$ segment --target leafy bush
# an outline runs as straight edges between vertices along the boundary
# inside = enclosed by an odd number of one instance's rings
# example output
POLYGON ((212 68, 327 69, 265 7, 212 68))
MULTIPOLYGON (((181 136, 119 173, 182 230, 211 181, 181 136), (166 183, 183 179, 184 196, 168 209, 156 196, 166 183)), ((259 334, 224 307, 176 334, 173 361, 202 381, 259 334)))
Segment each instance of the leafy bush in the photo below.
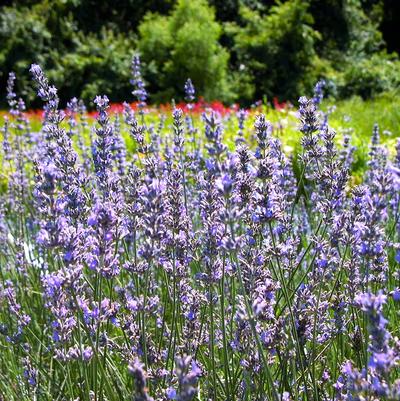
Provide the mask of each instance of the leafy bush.
POLYGON ((261 98, 265 93, 268 97, 277 96, 283 99, 297 99, 300 93, 304 92, 305 87, 310 87, 315 82, 318 71, 314 70, 317 57, 314 47, 316 41, 319 37, 318 33, 312 28, 313 19, 307 10, 308 6, 306 1, 291 0, 284 3, 279 3, 268 10, 268 14, 264 15, 247 7, 242 7, 240 11, 243 22, 243 27, 233 23, 227 26, 227 30, 234 38, 234 49, 237 55, 239 70, 247 71, 246 74, 251 76, 253 84, 253 90, 256 97, 261 98))
POLYGON ((130 64, 134 47, 134 43, 132 39, 120 34, 115 34, 111 31, 103 29, 100 35, 89 34, 85 36, 81 32, 74 40, 74 49, 67 54, 59 55, 57 63, 51 71, 50 76, 57 84, 59 83, 62 88, 60 92, 62 98, 69 99, 78 93, 83 100, 92 101, 97 93, 107 93, 112 102, 120 99, 122 95, 129 99, 131 90, 129 88, 130 64), (61 84, 60 80, 65 80, 64 84, 61 84))
POLYGON ((336 88, 335 94, 341 97, 360 96, 365 99, 382 92, 394 90, 398 87, 400 76, 400 65, 396 56, 387 54, 384 48, 384 42, 379 27, 383 12, 381 2, 363 3, 359 0, 355 0, 343 2, 335 0, 331 0, 323 4, 322 10, 318 11, 319 2, 311 1, 311 9, 318 17, 316 27, 322 34, 322 40, 319 47, 319 54, 329 62, 331 67, 325 74, 326 78, 330 80, 336 88), (332 12, 334 23, 328 21, 328 25, 324 24, 320 16, 332 12))
MULTIPOLYGON (((51 9, 40 6, 36 6, 31 8, 25 7, 20 8, 12 7, 6 7, 1 10, 0 17, 0 40, 1 44, 0 51, 0 75, 2 87, 4 87, 7 77, 7 73, 12 70, 18 74, 19 78, 20 89, 29 102, 34 99, 34 92, 29 85, 28 72, 29 65, 35 60, 41 63, 47 67, 51 67, 50 64, 55 63, 58 56, 58 51, 53 45, 53 33, 48 23, 51 18, 51 9)), ((66 38, 70 35, 72 28, 67 17, 60 27, 66 38)))
POLYGON ((97 93, 113 93, 112 100, 120 99, 121 95, 126 96, 128 92, 129 80, 129 66, 134 46, 132 36, 115 33, 108 29, 103 28, 98 34, 85 34, 78 29, 71 13, 64 9, 62 0, 50 3, 42 2, 29 8, 5 7, 0 14, 0 41, 2 45, 0 49, 1 83, 5 87, 6 75, 11 69, 19 75, 19 88, 29 104, 34 104, 35 93, 28 81, 28 68, 32 62, 38 61, 49 70, 49 76, 60 88, 61 99, 67 100, 77 95, 86 100, 92 100, 97 93), (67 12, 66 15, 61 14, 63 10, 67 12))
POLYGON ((206 0, 179 0, 169 17, 156 14, 148 14, 139 28, 139 37, 138 46, 143 60, 148 66, 145 74, 153 92, 159 92, 157 100, 168 100, 176 94, 183 96, 183 83, 190 77, 198 90, 208 100, 219 98, 226 101, 230 101, 233 97, 228 80, 228 64, 229 54, 218 42, 221 32, 221 26, 216 22, 213 9, 208 6, 206 0))
POLYGON ((398 87, 398 63, 395 56, 387 54, 382 22, 389 11, 395 14, 394 4, 380 0, 289 0, 285 1, 265 0, 120 0, 117 8, 113 3, 90 0, 27 0, 4 3, 9 5, 0 6, 0 87, 5 88, 8 71, 15 71, 19 78, 18 87, 29 107, 36 107, 34 92, 28 82, 28 67, 33 62, 40 62, 58 86, 63 104, 73 95, 89 99, 99 92, 112 94, 111 100, 118 101, 129 96, 127 68, 132 52, 136 50, 141 53, 146 64, 145 76, 154 95, 152 102, 182 98, 184 81, 190 76, 201 94, 208 100, 217 98, 226 102, 236 100, 248 104, 256 99, 277 97, 281 100, 296 100, 301 93, 308 92, 318 79, 324 77, 333 83, 336 89, 332 94, 343 97, 359 94, 365 98, 398 87))
POLYGON ((347 97, 351 95, 358 95, 365 99, 383 92, 392 90, 398 88, 400 84, 400 63, 398 59, 393 57, 389 57, 384 53, 382 54, 374 54, 369 58, 363 58, 358 61, 348 63, 343 73, 339 74, 337 78, 338 92, 341 97, 347 97))

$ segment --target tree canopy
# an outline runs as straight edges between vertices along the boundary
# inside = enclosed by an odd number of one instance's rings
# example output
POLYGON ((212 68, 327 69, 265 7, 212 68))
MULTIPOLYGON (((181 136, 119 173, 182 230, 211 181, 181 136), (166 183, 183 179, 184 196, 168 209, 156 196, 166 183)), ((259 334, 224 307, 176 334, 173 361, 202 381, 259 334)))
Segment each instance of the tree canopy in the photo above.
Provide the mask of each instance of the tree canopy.
POLYGON ((312 87, 317 79, 327 79, 330 93, 341 98, 356 94, 367 98, 380 92, 397 88, 400 80, 399 47, 396 29, 400 19, 400 5, 396 0, 208 0, 123 0, 116 2, 99 2, 91 0, 17 0, 5 2, 0 9, 0 85, 5 88, 8 72, 15 71, 18 77, 18 88, 30 106, 35 105, 35 94, 31 85, 27 85, 29 65, 34 62, 41 64, 60 91, 61 100, 65 102, 75 95, 89 101, 98 93, 106 93, 112 101, 118 101, 130 95, 130 62, 133 54, 140 53, 143 61, 144 76, 150 90, 152 102, 163 102, 183 98, 183 86, 186 79, 191 78, 199 94, 207 100, 217 99, 227 102, 237 101, 245 104, 264 97, 292 100, 312 87))

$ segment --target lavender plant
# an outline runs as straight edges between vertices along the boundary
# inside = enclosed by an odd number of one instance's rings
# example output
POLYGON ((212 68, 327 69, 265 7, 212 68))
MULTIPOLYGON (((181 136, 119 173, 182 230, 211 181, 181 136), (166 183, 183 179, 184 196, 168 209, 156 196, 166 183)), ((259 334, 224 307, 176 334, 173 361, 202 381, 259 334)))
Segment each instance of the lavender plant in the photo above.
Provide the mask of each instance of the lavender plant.
POLYGON ((209 110, 199 119, 194 118, 194 85, 189 79, 185 84, 187 112, 175 106, 171 116, 160 115, 157 121, 145 111, 147 97, 138 56, 132 62, 133 95, 139 103, 135 110, 126 102, 122 115, 111 113, 107 96, 95 97, 96 118, 89 120, 84 103, 73 97, 63 112, 57 93, 38 64, 30 69, 44 107, 44 116, 39 130, 34 129, 24 113, 24 104, 14 91, 15 74, 10 74, 6 94, 10 109, 2 124, 2 178, 6 184, 0 194, 0 400, 79 400, 84 401, 143 400, 255 400, 259 401, 400 400, 400 342, 398 334, 400 240, 399 208, 400 156, 380 144, 378 127, 373 128, 367 170, 358 186, 352 178, 353 147, 347 134, 341 146, 329 124, 329 114, 321 111, 324 83, 317 84, 313 98, 299 98, 301 145, 298 153, 286 154, 275 132, 282 124, 272 124, 264 115, 241 109, 226 116, 209 110), (234 144, 225 140, 228 127, 233 131, 234 144))

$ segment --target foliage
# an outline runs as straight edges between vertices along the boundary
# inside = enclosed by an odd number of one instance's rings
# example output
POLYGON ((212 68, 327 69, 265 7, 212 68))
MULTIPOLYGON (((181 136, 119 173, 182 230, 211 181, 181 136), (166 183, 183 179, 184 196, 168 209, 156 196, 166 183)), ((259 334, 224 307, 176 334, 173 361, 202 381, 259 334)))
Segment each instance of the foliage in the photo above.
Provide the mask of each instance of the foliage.
POLYGON ((379 29, 380 24, 382 20, 382 2, 372 1, 369 7, 367 1, 359 0, 328 0, 324 1, 316 0, 310 0, 309 12, 314 16, 314 28, 321 34, 321 40, 317 44, 318 53, 323 57, 334 59, 344 54, 349 56, 353 55, 358 56, 373 53, 381 49, 384 44, 382 34, 379 29))
POLYGON ((57 83, 61 83, 65 79, 65 83, 62 87, 61 96, 65 99, 71 99, 76 93, 80 93, 80 98, 88 102, 93 100, 97 93, 108 93, 111 100, 115 101, 119 99, 121 95, 128 97, 130 92, 129 87, 129 78, 130 64, 134 48, 133 41, 126 37, 120 34, 116 34, 111 31, 103 29, 99 36, 91 34, 85 35, 81 33, 74 37, 74 47, 73 51, 60 55, 56 64, 49 75, 57 83))
POLYGON ((220 99, 228 103, 234 100, 248 106, 254 99, 273 98, 295 101, 300 93, 310 90, 318 78, 325 78, 331 86, 330 94, 342 98, 356 94, 366 98, 398 87, 398 55, 389 52, 397 49, 398 2, 390 0, 289 0, 285 1, 265 0, 198 0, 194 1, 174 0, 120 0, 117 8, 113 2, 89 0, 19 0, 4 2, 0 9, 0 87, 5 88, 8 71, 15 71, 20 78, 18 85, 29 107, 37 107, 32 89, 28 81, 28 66, 36 60, 42 64, 59 87, 61 99, 64 105, 74 93, 89 101, 96 92, 112 93, 112 100, 121 100, 129 95, 125 70, 131 56, 135 51, 141 53, 146 63, 145 77, 153 94, 152 101, 163 102, 182 98, 183 82, 190 76, 206 99, 220 99))
POLYGON ((39 61, 49 69, 51 78, 61 87, 61 98, 69 101, 73 94, 79 93, 81 97, 87 101, 92 100, 96 93, 105 91, 114 92, 117 97, 127 94, 127 88, 129 65, 134 46, 132 39, 128 36, 114 33, 108 29, 104 28, 97 34, 86 34, 78 29, 72 15, 68 10, 66 3, 56 1, 51 3, 41 2, 29 8, 4 7, 0 15, 0 39, 2 46, 0 50, 1 82, 5 84, 7 72, 13 70, 18 74, 21 91, 30 105, 34 98, 34 91, 28 83, 28 67, 35 60, 39 61))
POLYGON ((365 57, 348 63, 343 72, 340 72, 334 80, 338 87, 340 97, 347 97, 351 95, 358 95, 365 99, 369 98, 383 92, 393 90, 399 87, 400 83, 400 61, 395 57, 389 57, 385 54, 373 54, 370 58, 365 57))
POLYGON ((332 20, 328 20, 327 25, 321 23, 322 21, 320 17, 315 28, 322 30, 322 41, 320 49, 320 54, 327 59, 334 68, 330 68, 325 75, 335 87, 337 96, 344 98, 357 94, 365 99, 386 91, 395 90, 399 83, 399 63, 398 56, 394 54, 388 54, 384 49, 384 42, 379 27, 383 11, 381 2, 372 2, 368 5, 358 0, 348 0, 343 2, 329 1, 319 10, 319 2, 312 3, 311 9, 314 13, 318 12, 320 16, 325 13, 333 14, 332 20))
POLYGON ((278 96, 282 99, 293 100, 315 83, 318 72, 314 70, 317 58, 314 46, 319 35, 312 27, 313 20, 311 15, 308 11, 307 2, 292 0, 270 7, 266 16, 247 7, 241 7, 241 16, 243 20, 243 25, 230 25, 227 29, 234 37, 234 48, 236 52, 240 70, 251 77, 255 97, 260 98, 265 94, 269 97, 278 96))
POLYGON ((147 15, 139 27, 140 38, 138 44, 138 48, 148 69, 148 81, 155 92, 159 92, 158 100, 169 101, 175 94, 182 98, 183 83, 190 77, 205 99, 210 100, 218 98, 222 100, 229 101, 232 97, 229 86, 227 74, 229 53, 219 45, 218 40, 221 34, 221 27, 215 19, 214 12, 207 4, 205 0, 179 0, 169 16, 164 16, 151 14, 147 15))
POLYGON ((18 8, 14 7, 3 7, 0 14, 0 41, 2 45, 0 49, 0 75, 2 87, 5 87, 8 72, 12 70, 17 73, 20 78, 21 89, 28 92, 23 94, 30 102, 34 96, 34 92, 29 90, 27 69, 34 59, 49 67, 58 57, 57 48, 53 48, 54 42, 53 31, 51 25, 58 25, 60 30, 63 34, 61 42, 63 52, 66 49, 65 42, 70 41, 74 33, 74 27, 71 19, 67 16, 62 21, 58 19, 54 21, 55 12, 53 8, 40 4, 31 8, 25 7, 18 8))

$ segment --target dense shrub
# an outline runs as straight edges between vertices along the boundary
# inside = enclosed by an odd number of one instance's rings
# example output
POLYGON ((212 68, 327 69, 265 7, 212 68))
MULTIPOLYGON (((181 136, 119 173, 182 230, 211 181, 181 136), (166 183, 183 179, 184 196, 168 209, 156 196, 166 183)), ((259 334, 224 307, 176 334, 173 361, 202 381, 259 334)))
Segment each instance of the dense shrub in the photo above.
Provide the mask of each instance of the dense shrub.
POLYGON ((134 43, 132 39, 120 34, 116 34, 109 30, 103 29, 99 35, 90 34, 86 35, 79 33, 74 39, 74 49, 65 54, 60 54, 57 63, 52 70, 50 76, 55 82, 59 83, 62 88, 60 92, 63 99, 69 99, 78 93, 83 100, 92 101, 99 92, 107 93, 112 101, 117 101, 123 96, 128 97, 130 92, 129 87, 129 68, 134 48, 134 43), (61 80, 65 80, 65 84, 61 84, 61 80))
POLYGON ((0 8, 0 88, 5 88, 7 73, 13 69, 19 76, 19 89, 30 107, 38 106, 28 79, 27 68, 33 62, 40 62, 58 86, 63 105, 74 94, 88 100, 98 91, 112 93, 112 100, 126 99, 129 92, 125 71, 132 53, 138 51, 142 53, 146 66, 145 77, 154 95, 150 101, 168 101, 172 98, 181 99, 183 82, 190 76, 205 99, 236 100, 246 104, 258 99, 276 97, 283 100, 296 100, 299 94, 309 90, 316 80, 323 77, 332 83, 332 94, 346 98, 354 94, 367 97, 383 91, 395 89, 398 84, 396 55, 388 55, 385 40, 390 39, 390 49, 397 49, 395 42, 397 31, 389 34, 385 23, 396 27, 396 4, 388 0, 290 0, 284 1, 262 0, 120 0, 117 7, 112 2, 89 0, 7 0, 0 8))
POLYGON ((148 65, 146 74, 152 89, 158 92, 157 100, 168 100, 175 95, 182 96, 183 92, 183 83, 190 77, 199 90, 207 100, 218 98, 227 101, 233 99, 228 82, 228 64, 229 54, 218 42, 221 32, 221 27, 215 19, 214 12, 207 4, 205 0, 179 0, 169 17, 156 14, 148 14, 139 27, 140 36, 138 46, 144 62, 148 65))
POLYGON ((41 2, 31 7, 5 7, 0 14, 0 60, 1 70, 0 75, 2 86, 5 86, 7 71, 15 71, 19 77, 19 87, 30 105, 34 99, 34 91, 28 81, 28 67, 36 59, 48 68, 50 77, 59 85, 61 98, 65 101, 77 94, 85 100, 92 100, 95 94, 101 91, 115 94, 113 100, 127 95, 127 86, 129 79, 126 73, 129 69, 129 65, 134 47, 133 39, 129 36, 116 33, 109 29, 104 28, 98 33, 84 33, 79 30, 71 12, 62 1, 49 2, 41 2))
POLYGON ((268 14, 264 15, 247 7, 242 7, 240 12, 243 20, 243 25, 229 25, 227 29, 234 37, 234 46, 240 70, 245 74, 250 76, 255 97, 261 98, 265 93, 269 98, 278 95, 281 99, 295 99, 304 91, 306 86, 310 86, 315 82, 316 74, 315 67, 317 60, 315 49, 315 43, 319 36, 317 32, 312 28, 313 19, 308 10, 307 2, 292 0, 273 6, 268 10, 268 14))
MULTIPOLYGON (((27 98, 28 102, 34 99, 34 93, 28 84, 28 69, 30 64, 36 59, 49 68, 53 67, 58 58, 58 51, 61 46, 55 47, 52 29, 49 25, 54 15, 51 9, 40 5, 31 8, 25 7, 20 8, 12 7, 6 7, 1 10, 0 15, 0 68, 1 88, 5 87, 8 72, 12 70, 18 74, 20 87, 23 91, 23 95, 27 98)), ((59 26, 64 36, 59 38, 63 51, 65 51, 65 44, 71 37, 73 33, 73 27, 70 23, 70 21, 67 17, 59 26)))
POLYGON ((392 90, 398 88, 400 84, 400 63, 397 57, 390 57, 385 54, 375 54, 368 58, 363 58, 357 61, 349 62, 343 72, 337 75, 335 81, 338 87, 338 92, 341 97, 347 97, 351 95, 358 95, 365 99, 383 92, 392 90))

